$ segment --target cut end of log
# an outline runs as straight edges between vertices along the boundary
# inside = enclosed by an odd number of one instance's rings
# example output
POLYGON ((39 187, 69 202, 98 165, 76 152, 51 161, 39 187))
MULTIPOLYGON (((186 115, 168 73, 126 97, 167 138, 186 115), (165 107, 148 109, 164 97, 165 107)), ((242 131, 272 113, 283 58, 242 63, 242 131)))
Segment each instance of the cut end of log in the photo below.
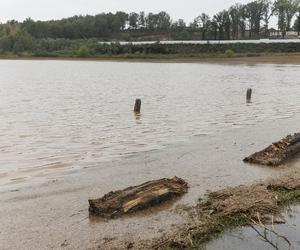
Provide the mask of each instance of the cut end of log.
POLYGON ((297 133, 293 135, 289 135, 285 138, 279 141, 274 143, 265 149, 245 158, 243 161, 248 163, 257 164, 276 167, 277 166, 281 165, 290 160, 300 153, 300 133, 297 133))
POLYGON ((115 218, 120 217, 123 215, 131 213, 158 205, 174 198, 182 195, 188 191, 188 185, 182 178, 175 177, 171 179, 163 179, 147 182, 142 184, 138 186, 130 187, 126 189, 114 192, 111 192, 99 199, 89 200, 89 211, 91 215, 95 215, 106 218, 115 218))

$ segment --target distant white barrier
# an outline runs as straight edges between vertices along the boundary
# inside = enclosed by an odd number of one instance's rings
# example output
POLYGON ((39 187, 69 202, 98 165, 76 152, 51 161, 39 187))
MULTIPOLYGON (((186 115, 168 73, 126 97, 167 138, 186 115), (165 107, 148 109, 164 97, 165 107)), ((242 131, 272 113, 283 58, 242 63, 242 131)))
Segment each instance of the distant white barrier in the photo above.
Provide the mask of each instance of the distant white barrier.
MULTIPOLYGON (((260 44, 267 43, 265 44, 280 43, 300 43, 300 39, 261 39, 259 40, 208 40, 201 40, 195 41, 197 40, 185 41, 142 41, 122 42, 118 42, 121 45, 130 45, 128 44, 137 45, 149 45, 158 43, 161 44, 236 44, 240 43, 245 44, 260 44)), ((99 42, 99 44, 112 44, 117 43, 115 42, 99 42)))

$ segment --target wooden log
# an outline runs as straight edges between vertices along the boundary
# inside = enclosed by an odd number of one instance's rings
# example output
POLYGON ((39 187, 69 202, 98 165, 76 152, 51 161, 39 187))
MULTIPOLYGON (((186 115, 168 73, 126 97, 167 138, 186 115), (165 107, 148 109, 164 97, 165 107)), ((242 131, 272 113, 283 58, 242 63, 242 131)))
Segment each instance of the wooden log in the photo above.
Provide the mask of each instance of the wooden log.
POLYGON ((184 180, 177 177, 170 179, 163 179, 152 181, 147 182, 142 184, 138 186, 130 187, 126 189, 114 192, 110 192, 103 197, 98 199, 89 200, 89 211, 91 215, 95 215, 100 216, 106 218, 114 218, 122 216, 122 215, 132 213, 136 211, 145 209, 159 204, 171 199, 182 195, 187 192, 188 188, 188 184, 184 180))
POLYGON ((246 97, 246 101, 249 102, 251 102, 252 94, 252 90, 250 87, 247 91, 246 97))
POLYGON ((141 108, 141 102, 142 104, 141 99, 136 99, 134 108, 134 112, 138 114, 139 112, 140 114, 141 108))
POLYGON ((270 146, 265 149, 250 156, 244 159, 244 163, 245 162, 264 165, 271 166, 278 166, 282 164, 296 156, 296 155, 300 153, 300 133, 297 133, 293 135, 289 135, 285 138, 279 141, 274 143, 270 146))

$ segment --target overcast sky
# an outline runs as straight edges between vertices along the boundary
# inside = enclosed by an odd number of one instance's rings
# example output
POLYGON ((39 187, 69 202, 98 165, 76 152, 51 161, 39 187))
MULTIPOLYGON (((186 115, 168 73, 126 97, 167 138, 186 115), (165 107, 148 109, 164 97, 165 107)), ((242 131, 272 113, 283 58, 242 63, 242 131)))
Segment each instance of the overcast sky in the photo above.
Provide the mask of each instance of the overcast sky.
POLYGON ((219 11, 229 7, 237 2, 244 3, 250 2, 250 0, 0 0, 0 21, 3 22, 13 19, 20 20, 30 17, 36 20, 41 20, 58 19, 63 17, 67 17, 80 14, 97 14, 103 12, 113 12, 118 11, 133 12, 131 11, 138 12, 143 10, 146 12, 158 12, 162 10, 166 11, 171 15, 173 19, 183 18, 188 22, 192 21, 196 16, 203 12, 207 13, 211 15, 219 11))

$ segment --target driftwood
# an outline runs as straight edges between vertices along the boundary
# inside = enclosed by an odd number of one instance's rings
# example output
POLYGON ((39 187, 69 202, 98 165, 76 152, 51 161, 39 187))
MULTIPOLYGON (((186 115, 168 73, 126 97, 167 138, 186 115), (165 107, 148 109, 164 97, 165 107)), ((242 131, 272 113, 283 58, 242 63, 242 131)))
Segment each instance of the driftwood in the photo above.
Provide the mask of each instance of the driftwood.
POLYGON ((291 159, 300 152, 300 133, 297 133, 293 135, 289 135, 285 138, 279 141, 274 143, 270 146, 265 149, 250 156, 244 159, 244 163, 245 162, 264 165, 271 166, 278 166, 282 164, 291 159))
POLYGON ((147 182, 138 186, 132 187, 122 190, 114 192, 110 192, 103 197, 99 199, 89 200, 90 205, 89 210, 90 214, 100 216, 106 218, 114 218, 119 217, 123 215, 154 206, 178 196, 179 196, 187 192, 188 184, 183 180, 179 178, 175 177, 171 179, 163 179, 147 182))

